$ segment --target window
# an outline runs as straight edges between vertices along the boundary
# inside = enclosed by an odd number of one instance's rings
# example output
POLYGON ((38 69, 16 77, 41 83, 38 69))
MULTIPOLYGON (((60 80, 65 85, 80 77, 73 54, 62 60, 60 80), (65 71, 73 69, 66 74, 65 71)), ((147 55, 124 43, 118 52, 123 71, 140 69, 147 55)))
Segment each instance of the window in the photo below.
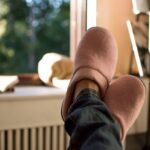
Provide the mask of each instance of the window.
POLYGON ((70 4, 69 0, 9 0, 1 0, 0 3, 0 63, 0 74, 7 74, 37 72, 37 63, 45 53, 50 52, 55 52, 67 55, 69 55, 70 48, 69 47, 70 15, 70 4))

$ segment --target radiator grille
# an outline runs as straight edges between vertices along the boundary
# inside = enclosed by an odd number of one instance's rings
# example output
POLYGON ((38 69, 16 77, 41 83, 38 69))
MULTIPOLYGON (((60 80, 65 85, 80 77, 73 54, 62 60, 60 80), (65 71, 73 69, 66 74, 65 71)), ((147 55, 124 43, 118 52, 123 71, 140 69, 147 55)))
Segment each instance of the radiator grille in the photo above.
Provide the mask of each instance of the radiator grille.
POLYGON ((22 129, 10 130, 0 131, 0 150, 66 150, 69 142, 69 138, 67 134, 65 133, 64 128, 63 126, 51 126, 47 127, 42 127, 34 128, 22 129))

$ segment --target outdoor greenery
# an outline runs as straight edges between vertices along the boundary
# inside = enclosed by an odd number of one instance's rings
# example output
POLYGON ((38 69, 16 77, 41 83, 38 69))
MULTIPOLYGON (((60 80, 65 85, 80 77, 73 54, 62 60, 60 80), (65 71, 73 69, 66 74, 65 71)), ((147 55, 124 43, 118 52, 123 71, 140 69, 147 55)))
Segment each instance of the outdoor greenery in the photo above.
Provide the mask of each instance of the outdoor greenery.
POLYGON ((50 52, 57 52, 62 54, 69 55, 69 30, 70 5, 69 0, 0 0, 0 74, 9 74, 31 72, 37 72, 37 63, 45 53, 50 52))

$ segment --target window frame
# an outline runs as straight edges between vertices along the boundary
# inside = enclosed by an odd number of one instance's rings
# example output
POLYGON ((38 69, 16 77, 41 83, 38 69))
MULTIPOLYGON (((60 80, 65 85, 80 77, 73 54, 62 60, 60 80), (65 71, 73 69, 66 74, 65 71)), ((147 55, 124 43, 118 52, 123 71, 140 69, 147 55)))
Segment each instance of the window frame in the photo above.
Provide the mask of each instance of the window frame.
POLYGON ((87 27, 87 0, 71 0, 70 3, 70 56, 73 60, 79 43, 79 42, 86 31, 87 27))

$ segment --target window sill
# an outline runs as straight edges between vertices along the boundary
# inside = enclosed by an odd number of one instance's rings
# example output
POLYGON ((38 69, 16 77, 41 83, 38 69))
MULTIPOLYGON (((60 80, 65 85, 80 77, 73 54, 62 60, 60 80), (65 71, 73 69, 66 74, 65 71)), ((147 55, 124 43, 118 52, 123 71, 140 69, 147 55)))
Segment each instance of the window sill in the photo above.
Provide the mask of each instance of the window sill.
POLYGON ((62 99, 65 93, 65 90, 60 89, 53 87, 43 86, 39 86, 35 85, 37 86, 16 86, 14 91, 12 92, 4 93, 0 94, 0 101, 7 100, 5 101, 12 100, 21 100, 26 99, 24 100, 30 99, 32 99, 30 98, 37 100, 35 99, 40 99, 47 98, 45 99, 57 98, 62 99))

